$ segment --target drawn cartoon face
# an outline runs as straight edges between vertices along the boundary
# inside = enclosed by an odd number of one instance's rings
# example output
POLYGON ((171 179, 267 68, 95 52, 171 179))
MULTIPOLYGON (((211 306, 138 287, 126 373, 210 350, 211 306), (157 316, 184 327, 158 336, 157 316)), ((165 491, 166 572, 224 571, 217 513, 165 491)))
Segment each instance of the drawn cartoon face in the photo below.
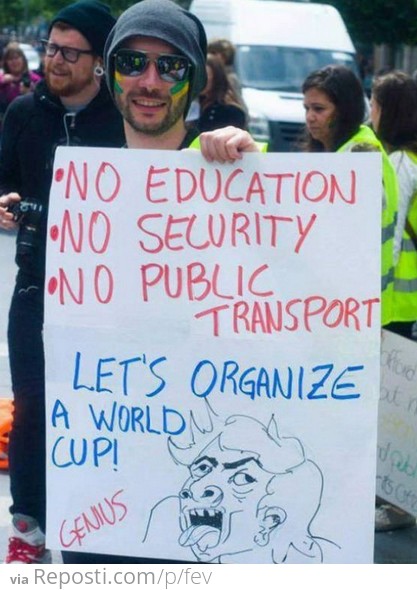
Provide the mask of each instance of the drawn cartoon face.
POLYGON ((255 542, 255 536, 260 532, 259 513, 261 500, 266 494, 266 488, 273 475, 264 470, 255 455, 245 451, 229 450, 221 449, 218 439, 214 439, 200 454, 189 467, 191 476, 185 483, 180 493, 181 516, 180 522, 182 533, 178 542, 184 547, 189 547, 200 561, 212 561, 222 555, 231 555, 252 550, 255 542))

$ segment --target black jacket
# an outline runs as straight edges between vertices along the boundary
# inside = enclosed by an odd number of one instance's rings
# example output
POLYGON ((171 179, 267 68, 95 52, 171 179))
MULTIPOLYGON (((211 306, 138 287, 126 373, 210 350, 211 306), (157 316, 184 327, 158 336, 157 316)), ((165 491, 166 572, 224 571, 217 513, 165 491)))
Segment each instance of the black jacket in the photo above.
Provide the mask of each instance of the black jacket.
MULTIPOLYGON (((41 203, 43 207, 41 218, 38 223, 36 239, 36 248, 30 249, 30 255, 21 256, 17 250, 16 261, 21 271, 30 275, 42 284, 45 272, 47 209, 52 178, 54 154, 57 147, 61 145, 100 147, 121 147, 125 143, 122 120, 104 84, 98 94, 85 108, 76 114, 68 113, 58 98, 50 93, 44 81, 40 81, 36 87, 34 93, 17 98, 11 104, 6 114, 1 140, 0 161, 0 195, 12 191, 19 193, 23 200, 29 199, 41 203)), ((24 219, 20 226, 17 242, 24 229, 24 219)))
POLYGON ((239 128, 246 129, 246 115, 244 110, 237 105, 227 104, 213 103, 201 112, 197 125, 200 133, 225 127, 231 125, 239 128))

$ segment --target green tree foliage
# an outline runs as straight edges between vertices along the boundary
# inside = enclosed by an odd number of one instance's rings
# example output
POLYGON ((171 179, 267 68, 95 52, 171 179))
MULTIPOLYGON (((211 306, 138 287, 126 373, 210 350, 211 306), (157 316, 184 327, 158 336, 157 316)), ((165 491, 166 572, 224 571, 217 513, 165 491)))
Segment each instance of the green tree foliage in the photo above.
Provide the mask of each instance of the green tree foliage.
MULTIPOLYGON (((70 0, 0 0, 0 28, 21 25, 32 24, 41 20, 49 20, 61 9, 69 4, 70 0)), ((102 0, 110 6, 114 14, 118 15, 134 3, 134 0, 102 0)), ((179 4, 188 7, 190 0, 174 0, 179 4)))
MULTIPOLYGON (((312 0, 321 3, 330 4, 336 7, 341 13, 354 40, 359 42, 397 44, 417 44, 417 0, 312 0)), ((44 20, 49 20, 55 13, 68 4, 70 0, 0 0, 0 28, 31 24, 44 20)), ((104 0, 112 9, 116 16, 133 4, 134 0, 104 0)), ((191 0, 173 0, 187 9, 191 0)))
POLYGON ((0 27, 10 26, 8 25, 14 26, 22 20, 24 12, 24 2, 21 0, 0 0, 0 27))
POLYGON ((380 44, 384 43, 392 45, 405 43, 412 45, 417 43, 417 0, 314 0, 320 3, 330 4, 336 7, 342 15, 353 39, 360 42, 380 44))

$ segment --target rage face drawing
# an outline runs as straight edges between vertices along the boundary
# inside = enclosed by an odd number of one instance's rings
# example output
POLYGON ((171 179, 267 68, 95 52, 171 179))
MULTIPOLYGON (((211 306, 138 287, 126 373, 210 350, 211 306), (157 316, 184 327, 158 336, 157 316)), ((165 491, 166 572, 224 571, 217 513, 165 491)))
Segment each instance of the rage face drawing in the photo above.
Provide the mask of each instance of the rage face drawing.
POLYGON ((210 432, 200 432, 196 423, 192 428, 192 442, 180 446, 178 441, 169 440, 170 452, 176 463, 188 466, 189 476, 179 492, 181 532, 178 541, 181 547, 188 547, 199 561, 207 562, 236 563, 240 561, 280 563, 288 560, 289 553, 297 553, 301 562, 322 561, 323 557, 320 545, 310 532, 310 525, 320 506, 323 482, 322 473, 315 463, 306 459, 303 447, 299 440, 291 437, 280 438, 274 417, 267 427, 257 420, 247 416, 231 416, 222 424, 214 424, 210 432))
MULTIPOLYGON (((233 554, 253 545, 254 533, 257 529, 259 503, 266 492, 267 487, 272 475, 263 469, 258 457, 250 453, 222 448, 219 437, 207 446, 189 467, 191 476, 185 483, 180 493, 180 519, 182 534, 179 541, 182 546, 189 546, 199 559, 209 558, 214 549, 221 546, 224 553, 233 554), (238 527, 242 533, 238 536, 231 532, 238 527)), ((285 518, 285 513, 280 510, 273 518, 277 524, 285 518)))

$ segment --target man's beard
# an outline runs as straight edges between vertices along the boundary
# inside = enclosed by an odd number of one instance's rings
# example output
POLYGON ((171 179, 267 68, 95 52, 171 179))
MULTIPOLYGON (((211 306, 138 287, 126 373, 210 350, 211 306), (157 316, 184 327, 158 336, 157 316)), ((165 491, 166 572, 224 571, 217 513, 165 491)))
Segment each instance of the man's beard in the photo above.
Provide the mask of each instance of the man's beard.
POLYGON ((62 97, 68 97, 73 96, 83 91, 87 86, 91 84, 93 80, 93 75, 75 80, 71 75, 60 78, 54 75, 48 70, 45 71, 45 81, 50 91, 57 96, 62 97))
POLYGON ((170 130, 184 115, 187 102, 187 95, 182 96, 175 104, 170 97, 168 102, 165 97, 161 97, 157 94, 144 92, 139 94, 133 94, 137 98, 159 98, 168 104, 168 109, 167 113, 163 119, 157 123, 150 121, 149 123, 143 122, 138 122, 135 118, 128 101, 129 95, 125 97, 125 103, 123 104, 119 95, 115 95, 118 108, 124 119, 135 131, 151 136, 159 136, 170 130))

